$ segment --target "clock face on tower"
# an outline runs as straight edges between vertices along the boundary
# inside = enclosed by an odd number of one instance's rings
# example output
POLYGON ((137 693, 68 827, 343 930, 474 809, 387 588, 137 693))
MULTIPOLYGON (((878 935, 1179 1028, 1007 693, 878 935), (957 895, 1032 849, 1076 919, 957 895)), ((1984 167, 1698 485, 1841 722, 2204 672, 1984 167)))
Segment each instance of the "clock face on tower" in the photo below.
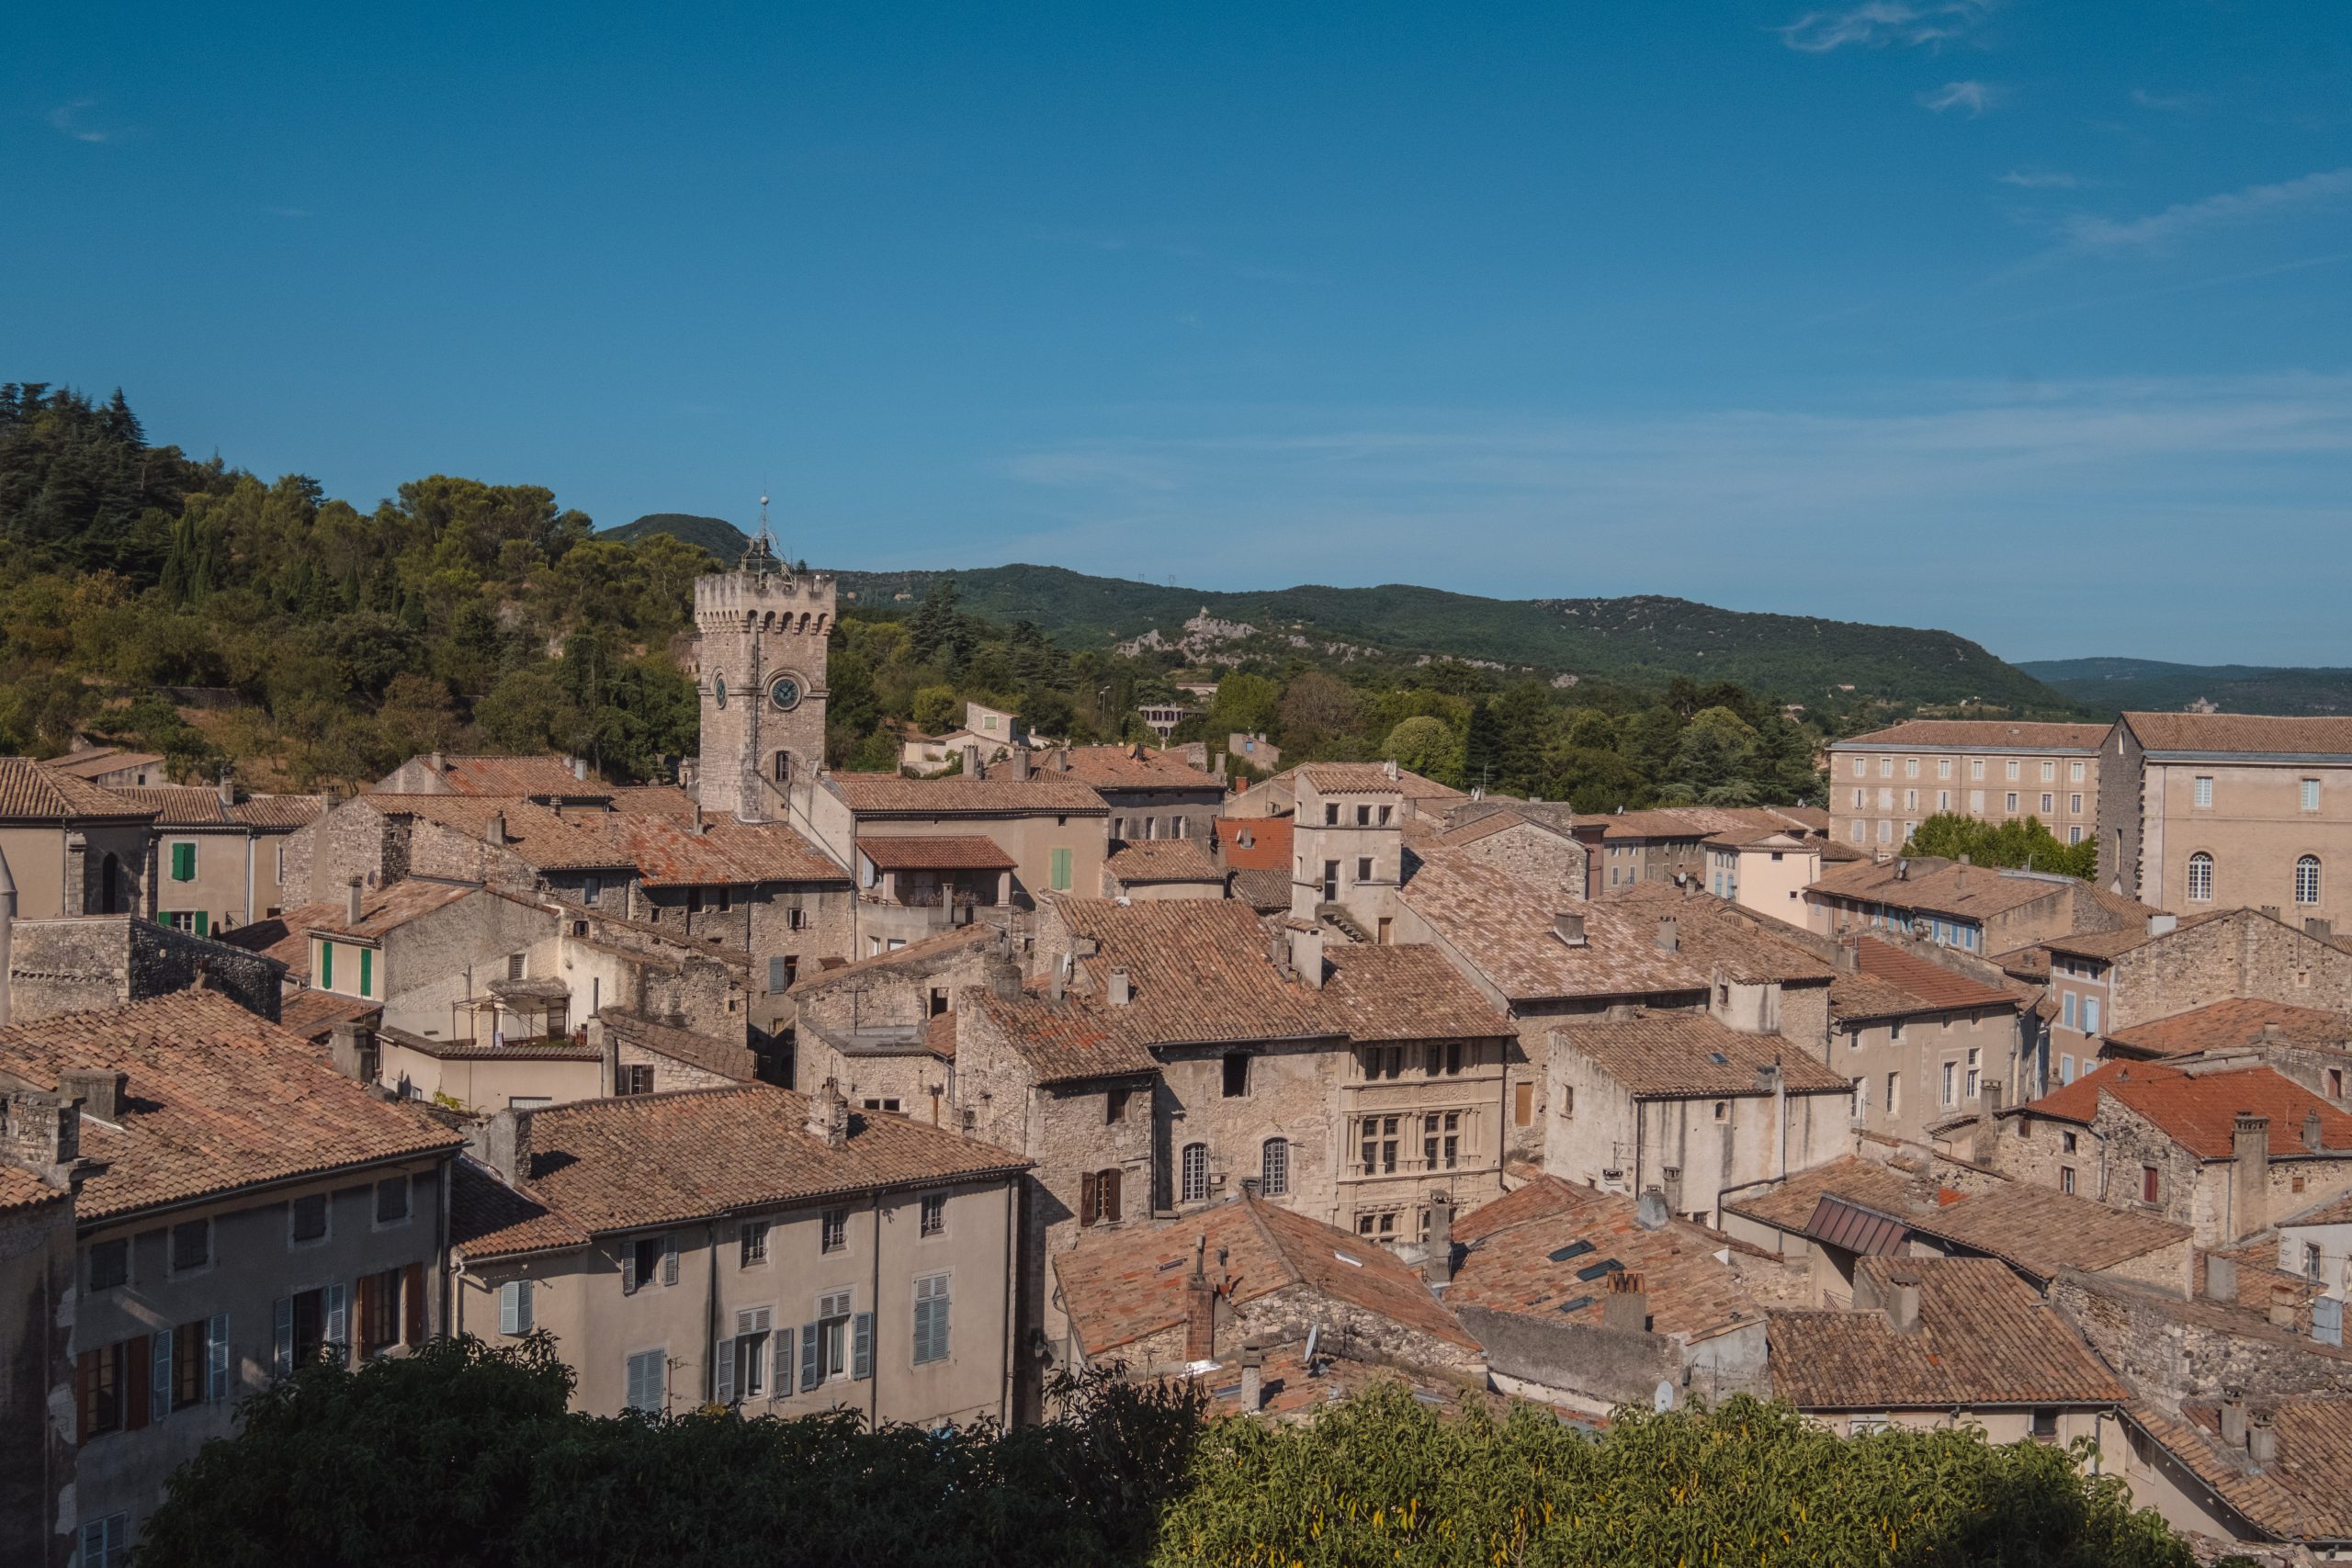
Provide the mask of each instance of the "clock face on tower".
POLYGON ((769 701, 777 711, 788 712, 797 707, 801 700, 804 689, 800 679, 793 674, 776 676, 768 688, 769 701))

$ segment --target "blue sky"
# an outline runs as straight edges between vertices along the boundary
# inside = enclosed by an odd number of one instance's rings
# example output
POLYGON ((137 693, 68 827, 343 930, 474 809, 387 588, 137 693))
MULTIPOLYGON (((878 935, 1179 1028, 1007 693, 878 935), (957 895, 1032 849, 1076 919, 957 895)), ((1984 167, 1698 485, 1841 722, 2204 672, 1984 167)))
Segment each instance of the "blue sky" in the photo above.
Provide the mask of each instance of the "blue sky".
POLYGON ((544 485, 608 525, 658 509, 750 519, 765 489, 788 548, 838 567, 1038 562, 1218 588, 1409 581, 1506 596, 1673 592, 1725 605, 1950 627, 2015 659, 2116 652, 2199 660, 2352 663, 2340 603, 2352 537, 2352 6, 2316 3, 2064 5, 2040 0, 1592 6, 605 6, 16 8, 0 26, 0 375, 126 390, 155 435, 271 475, 300 468, 363 506, 433 470, 544 485))

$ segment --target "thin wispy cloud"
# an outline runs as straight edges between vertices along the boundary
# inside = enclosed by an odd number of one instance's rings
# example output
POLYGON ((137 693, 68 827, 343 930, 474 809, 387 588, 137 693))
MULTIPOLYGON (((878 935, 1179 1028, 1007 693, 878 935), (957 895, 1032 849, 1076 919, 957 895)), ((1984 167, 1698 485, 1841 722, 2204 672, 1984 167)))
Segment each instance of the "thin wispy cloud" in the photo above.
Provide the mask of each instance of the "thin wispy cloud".
POLYGON ((92 96, 72 100, 52 109, 46 118, 52 129, 74 140, 87 143, 103 144, 119 141, 126 132, 124 128, 97 122, 89 112, 99 106, 99 100, 92 96))
POLYGON ((1826 53, 1849 45, 1862 48, 1933 47, 1959 39, 1975 28, 1992 7, 1982 0, 1944 0, 1940 3, 1914 4, 1905 0, 1876 0, 1844 11, 1813 11, 1777 29, 1789 48, 1810 53, 1826 53))
POLYGON ((1922 107, 1939 114, 1956 109, 1963 110, 1971 118, 1980 115, 1998 98, 2000 89, 1990 84, 1974 80, 1949 82, 1939 89, 1920 95, 1918 100, 1922 107))
POLYGON ((2026 189, 2073 189, 2081 187, 2085 182, 2078 176, 2064 172, 2013 170, 1997 176, 1999 183, 2026 189))
POLYGON ((2168 112, 2184 112, 2202 107, 2206 100, 2204 95, 2194 93, 2167 96, 2162 96, 2136 87, 2131 94, 2132 102, 2140 107, 2168 112))
POLYGON ((2293 214, 2338 203, 2352 196, 2352 167, 2345 167, 2274 184, 2256 185, 2176 205, 2139 219, 2120 220, 2082 213, 2067 220, 2062 229, 2069 251, 2079 254, 2109 254, 2164 250, 2193 235, 2214 229, 2293 214))

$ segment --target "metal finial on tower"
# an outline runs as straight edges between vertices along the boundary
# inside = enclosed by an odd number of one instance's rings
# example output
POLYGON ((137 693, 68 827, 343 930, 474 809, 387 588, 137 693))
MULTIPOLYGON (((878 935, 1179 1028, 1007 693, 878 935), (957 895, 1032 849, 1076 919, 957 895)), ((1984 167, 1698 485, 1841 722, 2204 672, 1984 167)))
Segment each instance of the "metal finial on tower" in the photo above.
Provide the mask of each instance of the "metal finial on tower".
POLYGON ((750 542, 742 561, 743 570, 760 573, 781 569, 775 551, 768 516, 769 496, 763 492, 760 497, 760 513, 757 533, 750 542))

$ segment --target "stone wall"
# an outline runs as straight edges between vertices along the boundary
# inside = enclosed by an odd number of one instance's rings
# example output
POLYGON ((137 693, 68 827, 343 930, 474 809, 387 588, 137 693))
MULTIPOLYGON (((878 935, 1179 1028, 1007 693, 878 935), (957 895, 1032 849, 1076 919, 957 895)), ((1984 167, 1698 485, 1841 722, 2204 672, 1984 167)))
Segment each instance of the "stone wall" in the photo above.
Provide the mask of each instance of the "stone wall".
POLYGON ((267 1021, 278 1020, 285 966, 271 958, 127 915, 15 921, 12 928, 9 984, 13 1022, 22 1023, 67 1012, 119 1006, 205 984, 267 1021))
POLYGON ((1666 1335, 1622 1330, 1466 1305, 1456 1308, 1458 1317, 1483 1347, 1488 1365, 1498 1377, 1582 1399, 1605 1408, 1630 1402, 1648 1404, 1660 1382, 1715 1401, 1739 1392, 1770 1397, 1763 1321, 1689 1347, 1666 1335))
POLYGON ((74 1359, 72 1350, 77 1260, 74 1202, 62 1191, 58 1201, 13 1207, 0 1213, 0 1340, 9 1350, 0 1360, 0 1562, 62 1568, 74 1548, 72 1505, 76 1458, 73 1425, 74 1359))
POLYGON ((1192 1207, 1176 1189, 1185 1146, 1205 1145, 1210 1183, 1205 1201, 1214 1202, 1239 1193, 1243 1180, 1261 1178, 1266 1141, 1278 1136, 1288 1140, 1289 1189, 1286 1194, 1267 1194, 1271 1201, 1329 1224, 1337 1221, 1337 1172, 1342 1158, 1339 1116, 1340 1090, 1354 1066, 1353 1051, 1340 1041, 1256 1044, 1227 1050, 1183 1048, 1159 1051, 1162 1071, 1152 1102, 1162 1183, 1160 1197, 1180 1209, 1192 1207), (1229 1097, 1223 1091, 1227 1055, 1246 1057, 1246 1093, 1229 1097))
MULTIPOLYGON (((1460 1344, 1296 1283, 1236 1303, 1218 1301, 1214 1354, 1220 1358, 1237 1355, 1248 1341, 1265 1347, 1301 1344, 1318 1325, 1317 1352, 1353 1361, 1437 1372, 1458 1377, 1483 1376, 1485 1356, 1476 1346, 1460 1344)), ((1184 1364, 1184 1327, 1179 1321, 1111 1351, 1107 1359, 1124 1359, 1133 1371, 1173 1370, 1184 1364)))
POLYGON ((2237 909, 2189 927, 2118 956, 2109 976, 2114 1016, 2105 1025, 2109 1032, 2233 998, 2251 998, 2316 1009, 2352 1011, 2352 954, 2251 909, 2237 909))
POLYGON ((1524 821, 1461 845, 1453 852, 1470 860, 1493 866, 1521 879, 1550 885, 1566 884, 1578 900, 1587 897, 1587 855, 1585 847, 1573 840, 1537 824, 1524 821))
POLYGON ((2185 1300, 2176 1292, 2109 1276, 2066 1270, 2050 1283, 2049 1301, 2086 1338, 2109 1367, 2132 1382, 2143 1396, 2167 1400, 2216 1397, 2224 1386, 2239 1386, 2256 1397, 2301 1393, 2352 1392, 2352 1353, 2272 1325, 2260 1314, 2199 1299, 2185 1300))

